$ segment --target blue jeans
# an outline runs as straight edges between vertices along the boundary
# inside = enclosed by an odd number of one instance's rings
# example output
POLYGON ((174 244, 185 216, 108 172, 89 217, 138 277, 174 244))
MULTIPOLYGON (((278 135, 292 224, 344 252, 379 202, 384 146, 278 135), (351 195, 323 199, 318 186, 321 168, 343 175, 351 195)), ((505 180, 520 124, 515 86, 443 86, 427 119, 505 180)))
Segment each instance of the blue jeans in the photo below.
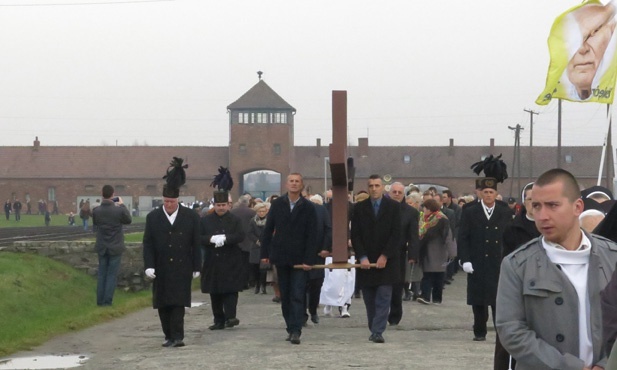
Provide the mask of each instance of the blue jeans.
POLYGON ((83 227, 84 231, 87 231, 88 229, 88 219, 82 219, 83 227))
POLYGON ((106 254, 104 255, 99 255, 99 262, 97 286, 97 305, 102 306, 110 306, 112 303, 113 297, 117 282, 117 275, 119 270, 121 259, 121 255, 110 255, 106 254))
POLYGON ((292 266, 286 265, 276 265, 278 281, 280 291, 282 312, 286 323, 288 334, 295 333, 301 334, 301 330, 304 323, 305 313, 305 297, 307 277, 307 272, 301 269, 296 269, 292 266))
POLYGON ((386 329, 390 307, 392 294, 392 285, 378 285, 380 286, 366 287, 362 288, 362 293, 366 308, 369 328, 372 334, 377 334, 381 335, 386 329))

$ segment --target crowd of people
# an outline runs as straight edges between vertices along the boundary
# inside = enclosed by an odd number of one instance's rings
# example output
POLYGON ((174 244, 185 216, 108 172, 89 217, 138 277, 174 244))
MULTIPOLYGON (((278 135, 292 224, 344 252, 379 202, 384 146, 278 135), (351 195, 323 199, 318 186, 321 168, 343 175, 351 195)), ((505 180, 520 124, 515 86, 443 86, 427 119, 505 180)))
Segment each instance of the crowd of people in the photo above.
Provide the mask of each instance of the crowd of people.
MULTIPOLYGON (((327 270, 313 267, 332 261, 332 193, 307 195, 301 173, 290 173, 285 180, 286 193, 263 200, 244 193, 235 203, 227 189, 218 189, 208 207, 185 207, 178 202, 180 183, 165 185, 163 206, 148 213, 143 242, 145 275, 153 281, 153 307, 158 310, 165 339, 163 347, 184 347, 184 309, 191 304, 191 280, 200 278, 201 291, 210 295, 213 320, 210 330, 224 330, 241 324, 237 312, 239 292, 249 289, 256 294, 267 294, 271 285, 274 302, 279 302, 286 329, 286 340, 295 345, 301 344, 302 330, 309 320, 318 325, 321 304, 325 315, 350 316, 351 297, 364 299, 370 342, 384 344, 386 327, 398 325, 403 314, 403 302, 415 300, 422 305, 440 305, 445 300, 444 287, 460 269, 467 275, 467 302, 473 314, 473 341, 486 341, 488 316, 497 330, 494 369, 609 369, 616 356, 609 357, 617 332, 617 271, 616 219, 612 193, 606 188, 597 187, 581 190, 577 181, 568 171, 554 168, 521 189, 521 204, 500 200, 496 178, 482 177, 476 181, 476 195, 455 197, 451 190, 424 189, 396 182, 386 185, 378 174, 370 176, 365 189, 348 197, 347 256, 355 269, 327 270)), ((180 160, 172 170, 182 169, 180 160)))

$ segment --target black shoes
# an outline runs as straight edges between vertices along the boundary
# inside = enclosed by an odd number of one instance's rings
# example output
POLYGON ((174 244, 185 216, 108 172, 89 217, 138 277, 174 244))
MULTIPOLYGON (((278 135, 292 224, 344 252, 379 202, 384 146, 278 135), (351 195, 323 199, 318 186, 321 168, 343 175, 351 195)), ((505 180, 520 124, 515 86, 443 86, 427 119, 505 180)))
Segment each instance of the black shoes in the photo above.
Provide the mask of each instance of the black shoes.
POLYGON ((230 318, 232 319, 228 319, 225 324, 225 327, 231 328, 232 327, 239 325, 240 322, 239 319, 235 318, 230 318))
POLYGON ((316 314, 312 314, 311 317, 311 321, 315 324, 319 324, 319 316, 316 314))
POLYGON ((223 323, 215 323, 209 327, 209 330, 220 330, 225 329, 225 324, 223 323))
POLYGON ((290 332, 285 340, 288 341, 290 341, 292 336, 292 335, 290 332))
POLYGON ((375 343, 385 343, 385 340, 381 334, 372 334, 369 338, 369 340, 375 343))
POLYGON ((174 348, 175 347, 181 347, 185 346, 183 340, 175 340, 167 339, 165 343, 162 344, 163 347, 170 347, 174 348))
POLYGON ((482 336, 474 336, 473 341, 486 341, 486 337, 482 336))
POLYGON ((291 333, 290 338, 290 342, 293 344, 299 344, 301 343, 300 338, 300 334, 298 333, 291 333))
POLYGON ((405 294, 403 298, 401 299, 404 301, 411 301, 412 297, 412 296, 411 292, 405 292, 405 294))
POLYGON ((278 303, 282 302, 281 301, 280 297, 275 296, 275 297, 272 298, 272 302, 278 303))

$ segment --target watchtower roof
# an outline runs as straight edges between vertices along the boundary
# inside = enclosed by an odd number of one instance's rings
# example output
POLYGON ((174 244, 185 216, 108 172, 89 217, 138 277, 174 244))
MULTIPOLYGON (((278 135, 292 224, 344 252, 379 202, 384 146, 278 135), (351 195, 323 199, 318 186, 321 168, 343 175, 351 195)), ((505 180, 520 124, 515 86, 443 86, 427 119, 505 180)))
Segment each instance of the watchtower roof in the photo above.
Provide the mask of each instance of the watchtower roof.
POLYGON ((250 109, 276 109, 297 111, 293 107, 277 94, 270 86, 266 84, 264 80, 258 80, 260 81, 256 84, 238 99, 234 102, 227 106, 227 110, 250 109))

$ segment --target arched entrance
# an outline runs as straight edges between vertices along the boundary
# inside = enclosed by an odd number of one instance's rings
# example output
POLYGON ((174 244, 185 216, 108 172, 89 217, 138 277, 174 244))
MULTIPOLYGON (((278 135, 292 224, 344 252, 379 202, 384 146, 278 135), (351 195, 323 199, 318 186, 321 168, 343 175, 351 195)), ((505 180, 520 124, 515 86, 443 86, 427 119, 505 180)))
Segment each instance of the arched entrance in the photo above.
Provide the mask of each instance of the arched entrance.
POLYGON ((243 186, 242 193, 249 193, 254 197, 260 198, 264 200, 271 195, 280 195, 281 183, 281 174, 277 172, 268 170, 258 170, 243 174, 243 186))

